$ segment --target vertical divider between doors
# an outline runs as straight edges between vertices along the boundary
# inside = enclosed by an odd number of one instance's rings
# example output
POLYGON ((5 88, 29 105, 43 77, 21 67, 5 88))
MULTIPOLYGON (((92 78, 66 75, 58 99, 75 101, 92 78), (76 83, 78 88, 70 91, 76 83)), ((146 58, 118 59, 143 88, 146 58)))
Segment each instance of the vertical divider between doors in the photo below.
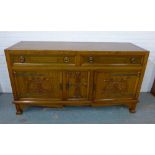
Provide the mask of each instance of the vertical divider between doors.
POLYGON ((62 82, 63 86, 63 100, 67 100, 67 91, 66 87, 67 81, 67 72, 65 70, 62 72, 63 78, 62 82))
POLYGON ((64 93, 63 80, 63 71, 60 71, 60 85, 61 89, 60 87, 61 95, 62 95, 61 97, 62 101, 64 97, 64 93))
POLYGON ((88 78, 87 85, 88 83, 87 88, 87 96, 88 100, 89 98, 90 94, 89 96, 91 87, 90 85, 91 77, 91 73, 92 72, 88 71, 88 78))
POLYGON ((93 72, 93 77, 92 75, 93 79, 92 90, 92 100, 94 103, 95 99, 95 97, 96 93, 95 95, 96 91, 96 81, 95 83, 96 79, 96 73, 98 72, 94 71, 93 72))

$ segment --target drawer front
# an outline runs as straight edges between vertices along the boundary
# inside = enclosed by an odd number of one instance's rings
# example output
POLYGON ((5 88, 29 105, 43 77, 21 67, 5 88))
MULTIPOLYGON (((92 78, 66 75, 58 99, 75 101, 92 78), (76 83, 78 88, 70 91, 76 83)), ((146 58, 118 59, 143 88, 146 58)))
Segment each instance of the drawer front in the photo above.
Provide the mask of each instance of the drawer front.
POLYGON ((13 55, 11 56, 11 60, 13 64, 17 63, 24 64, 24 63, 27 64, 25 63, 41 64, 49 64, 53 65, 55 64, 60 65, 58 64, 64 65, 71 64, 69 65, 73 64, 74 66, 75 62, 75 56, 65 55, 48 55, 44 54, 46 55, 13 55))
POLYGON ((87 55, 85 56, 81 56, 81 65, 142 65, 143 63, 143 56, 139 56, 135 55, 134 57, 134 55, 130 56, 122 55, 124 56, 120 55, 110 55, 106 56, 102 55, 87 55))

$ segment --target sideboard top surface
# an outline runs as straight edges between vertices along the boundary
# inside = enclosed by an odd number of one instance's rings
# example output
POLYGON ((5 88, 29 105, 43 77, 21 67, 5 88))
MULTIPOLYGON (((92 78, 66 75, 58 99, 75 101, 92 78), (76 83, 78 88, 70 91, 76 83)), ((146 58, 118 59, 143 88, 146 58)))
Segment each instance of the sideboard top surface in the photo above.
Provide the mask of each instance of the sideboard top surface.
POLYGON ((56 42, 38 41, 22 41, 6 49, 7 50, 49 50, 53 51, 55 50, 72 51, 137 51, 135 52, 141 51, 139 52, 148 51, 131 43, 119 42, 56 42))

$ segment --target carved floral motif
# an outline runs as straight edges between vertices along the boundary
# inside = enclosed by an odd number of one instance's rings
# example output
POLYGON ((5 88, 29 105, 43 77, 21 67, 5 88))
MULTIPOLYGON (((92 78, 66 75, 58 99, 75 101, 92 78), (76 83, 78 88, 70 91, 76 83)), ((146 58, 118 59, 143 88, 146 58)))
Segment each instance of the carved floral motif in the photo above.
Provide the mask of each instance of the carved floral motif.
POLYGON ((39 94, 46 93, 49 91, 51 91, 51 89, 49 83, 48 84, 49 79, 46 77, 28 77, 27 88, 28 92, 31 93, 39 94))
POLYGON ((109 95, 112 94, 119 96, 124 95, 126 92, 128 88, 128 84, 127 80, 129 79, 125 78, 118 78, 120 79, 116 78, 109 78, 111 79, 104 80, 105 84, 103 90, 102 88, 102 93, 105 94, 109 95))
POLYGON ((87 76, 81 72, 70 72, 68 73, 69 77, 68 76, 69 80, 70 81, 72 79, 74 80, 72 82, 69 82, 69 89, 71 87, 75 88, 74 89, 74 93, 73 91, 74 96, 72 97, 78 98, 82 98, 83 96, 81 90, 81 88, 85 87, 86 88, 87 88, 87 84, 86 79, 87 76))
POLYGON ((14 75, 15 73, 16 82, 21 84, 19 86, 18 84, 18 89, 19 89, 21 93, 19 94, 21 98, 22 97, 27 97, 34 98, 32 97, 44 98, 48 97, 49 98, 59 98, 61 94, 62 88, 60 91, 60 76, 61 76, 60 72, 55 71, 47 73, 45 72, 38 72, 35 71, 31 72, 15 72, 14 75))

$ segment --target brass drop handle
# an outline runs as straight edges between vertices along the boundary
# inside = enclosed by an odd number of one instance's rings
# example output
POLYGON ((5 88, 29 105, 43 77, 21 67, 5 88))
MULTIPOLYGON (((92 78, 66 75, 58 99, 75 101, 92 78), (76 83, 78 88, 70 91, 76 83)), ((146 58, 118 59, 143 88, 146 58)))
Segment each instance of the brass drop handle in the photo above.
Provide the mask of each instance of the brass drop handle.
POLYGON ((88 56, 88 61, 89 63, 93 63, 94 59, 91 55, 89 58, 88 56))
POLYGON ((130 60, 131 63, 134 64, 136 63, 136 58, 134 57, 133 56, 130 60))
POLYGON ((69 57, 64 57, 64 63, 69 63, 70 60, 69 57))
POLYGON ((25 61, 25 57, 24 56, 20 56, 19 59, 19 60, 20 63, 24 63, 25 61))

